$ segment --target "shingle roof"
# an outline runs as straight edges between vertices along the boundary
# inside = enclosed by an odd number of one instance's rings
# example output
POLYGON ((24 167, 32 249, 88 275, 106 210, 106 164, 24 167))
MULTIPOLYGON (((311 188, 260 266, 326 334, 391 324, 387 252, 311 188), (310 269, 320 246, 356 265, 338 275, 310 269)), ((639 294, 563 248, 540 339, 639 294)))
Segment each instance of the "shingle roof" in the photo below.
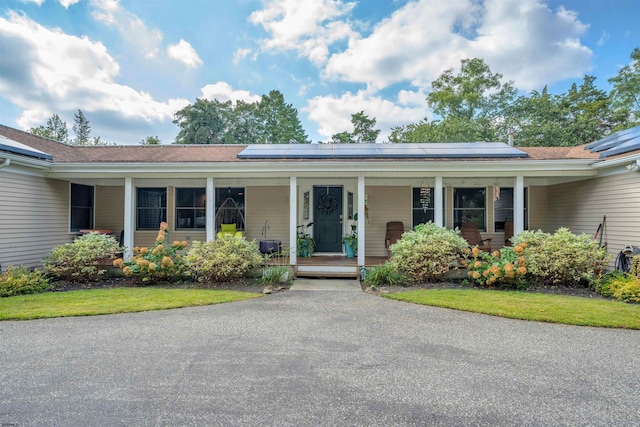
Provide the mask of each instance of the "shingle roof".
MULTIPOLYGON (((0 125, 0 134, 50 155, 55 163, 166 163, 231 162, 290 162, 295 160, 251 159, 239 159, 237 155, 245 149, 247 145, 161 145, 139 146, 72 146, 37 136, 23 131, 0 125)), ((598 159, 599 155, 584 149, 584 145, 576 147, 516 147, 520 150, 525 152, 530 156, 521 160, 556 160, 579 159, 598 159)), ((383 161, 387 160, 402 161, 413 161, 425 159, 393 159, 377 158, 375 159, 358 159, 358 161, 383 161)), ((320 159, 313 162, 331 161, 333 159, 320 159)), ((442 158, 437 161, 459 160, 442 158)), ((503 160, 514 160, 517 158, 507 158, 503 160)), ((472 160, 485 160, 482 158, 476 158, 472 160)))

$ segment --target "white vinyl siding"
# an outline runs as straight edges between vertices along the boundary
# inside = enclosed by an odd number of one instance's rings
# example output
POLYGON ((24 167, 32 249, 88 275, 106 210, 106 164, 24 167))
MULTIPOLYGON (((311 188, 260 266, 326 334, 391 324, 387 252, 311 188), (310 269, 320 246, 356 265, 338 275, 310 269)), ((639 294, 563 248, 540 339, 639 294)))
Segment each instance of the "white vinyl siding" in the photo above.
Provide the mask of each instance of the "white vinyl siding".
POLYGON ((250 240, 265 240, 263 233, 263 229, 267 220, 269 228, 267 231, 266 240, 281 240, 283 248, 289 246, 289 186, 247 186, 245 190, 246 192, 246 206, 245 210, 246 214, 246 238, 250 240))
POLYGON ((366 256, 386 256, 385 242, 386 224, 391 221, 402 221, 406 232, 412 229, 412 186, 368 186, 365 191, 367 195, 368 218, 365 218, 365 228, 366 230, 365 241, 366 256))
POLYGON ((10 265, 18 265, 22 264, 29 267, 36 267, 41 265, 41 260, 55 247, 73 240, 74 235, 69 233, 69 182, 49 179, 25 174, 17 174, 5 171, 0 171, 0 180, 2 187, 0 194, 0 261, 3 270, 10 265))
POLYGON ((574 233, 585 233, 594 235, 605 214, 607 218, 603 239, 607 244, 608 252, 612 255, 611 268, 615 257, 626 245, 640 246, 640 173, 625 172, 621 174, 552 186, 548 190, 548 223, 545 231, 552 232, 561 227, 567 227, 574 233))

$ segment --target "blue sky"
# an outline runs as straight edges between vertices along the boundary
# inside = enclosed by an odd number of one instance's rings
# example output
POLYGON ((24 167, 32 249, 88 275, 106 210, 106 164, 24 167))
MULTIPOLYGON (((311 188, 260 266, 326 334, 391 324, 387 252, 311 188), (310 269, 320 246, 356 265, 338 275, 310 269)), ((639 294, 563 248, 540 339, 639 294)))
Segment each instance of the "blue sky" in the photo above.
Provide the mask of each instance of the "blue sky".
POLYGON ((368 0, 354 1, 328 0, 3 0, 0 4, 0 123, 25 130, 40 125, 55 112, 68 123, 70 134, 75 110, 81 109, 91 124, 92 135, 117 144, 136 144, 147 136, 157 136, 165 143, 172 143, 179 129, 172 123, 174 112, 199 98, 254 101, 275 88, 297 109, 304 128, 313 142, 329 140, 333 133, 350 130, 350 115, 359 111, 376 118, 384 141, 393 126, 416 122, 431 115, 425 100, 431 84, 445 69, 458 67, 462 58, 480 57, 524 93, 548 86, 552 92, 564 92, 572 82, 580 82, 585 74, 596 76, 598 88, 609 90, 607 79, 615 75, 619 67, 629 63, 631 50, 640 46, 640 0, 368 0))

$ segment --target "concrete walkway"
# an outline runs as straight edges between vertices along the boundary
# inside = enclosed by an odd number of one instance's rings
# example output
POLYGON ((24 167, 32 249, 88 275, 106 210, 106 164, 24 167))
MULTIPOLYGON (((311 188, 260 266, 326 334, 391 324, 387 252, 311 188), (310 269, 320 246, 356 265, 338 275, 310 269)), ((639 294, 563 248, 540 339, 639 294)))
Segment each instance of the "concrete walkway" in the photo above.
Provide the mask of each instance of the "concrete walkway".
POLYGON ((289 291, 352 291, 360 292, 362 289, 359 281, 354 279, 347 280, 343 279, 312 279, 303 278, 299 279, 295 279, 289 291))
POLYGON ((639 426, 638 396, 640 391, 640 331, 612 330, 527 322, 397 302, 355 291, 289 291, 235 303, 144 313, 0 323, 0 426, 470 426, 639 426))

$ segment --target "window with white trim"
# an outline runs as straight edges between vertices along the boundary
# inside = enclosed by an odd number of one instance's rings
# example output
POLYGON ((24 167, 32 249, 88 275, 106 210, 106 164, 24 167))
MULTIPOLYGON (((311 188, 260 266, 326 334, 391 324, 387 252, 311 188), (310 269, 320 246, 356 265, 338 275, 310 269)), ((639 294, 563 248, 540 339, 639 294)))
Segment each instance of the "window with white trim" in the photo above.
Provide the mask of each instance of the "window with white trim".
POLYGON ((206 225, 206 188, 176 188, 176 198, 175 229, 204 229, 206 225))
POLYGON ((137 230, 155 230, 159 228, 161 222, 166 222, 167 214, 167 188, 137 188, 137 230))
POLYGON ((92 186, 71 183, 70 190, 70 232, 77 232, 82 229, 94 229, 94 187, 92 186))
MULTIPOLYGON (((435 192, 433 187, 414 187, 412 190, 412 197, 413 201, 412 208, 412 216, 413 228, 417 225, 426 223, 430 221, 434 223, 435 217, 435 201, 434 196, 435 192)), ((443 218, 444 218, 445 196, 444 190, 442 193, 443 218)))
POLYGON ((474 222, 480 231, 486 231, 486 188, 454 188, 454 227, 459 228, 463 222, 474 222))

